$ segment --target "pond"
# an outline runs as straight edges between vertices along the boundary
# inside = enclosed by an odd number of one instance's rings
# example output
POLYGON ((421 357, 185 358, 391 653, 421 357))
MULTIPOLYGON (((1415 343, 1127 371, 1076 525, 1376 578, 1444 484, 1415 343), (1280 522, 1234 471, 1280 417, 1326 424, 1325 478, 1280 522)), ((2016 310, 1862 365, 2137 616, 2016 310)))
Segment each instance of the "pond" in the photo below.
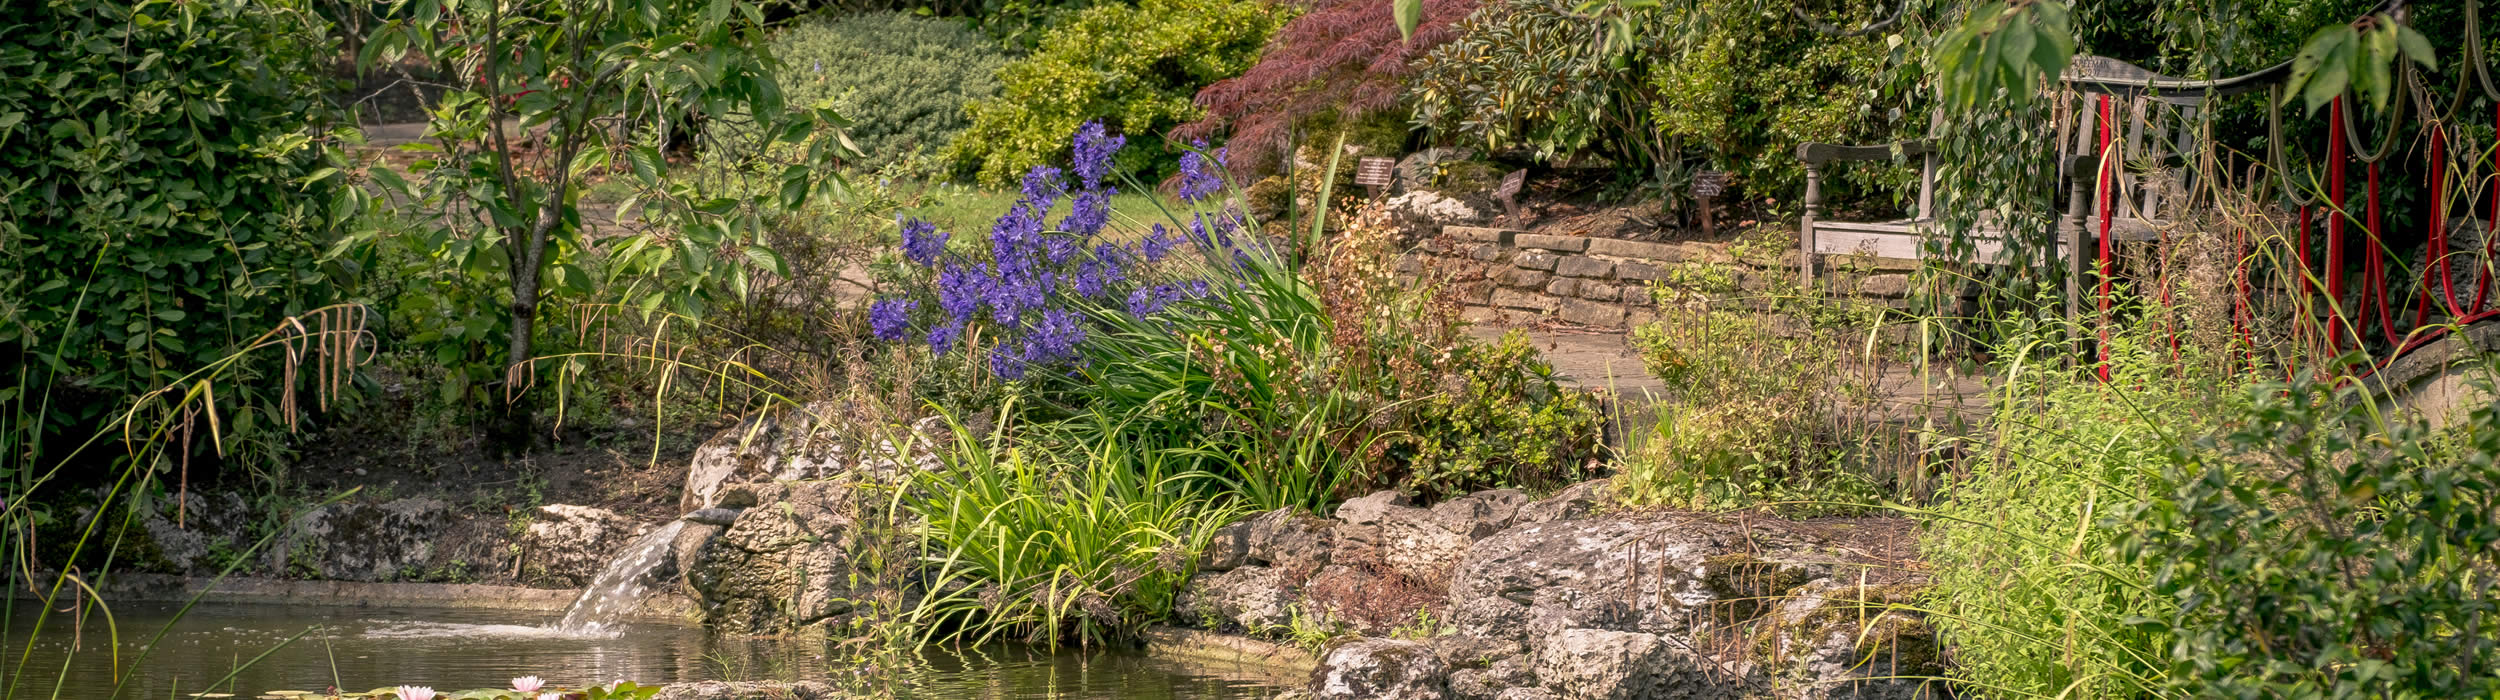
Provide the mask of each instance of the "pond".
MULTIPOLYGON (((787 680, 856 673, 856 664, 828 659, 824 642, 715 636, 691 625, 637 622, 606 638, 566 637, 547 630, 552 614, 470 610, 219 604, 197 606, 174 623, 119 698, 186 697, 242 665, 232 682, 214 689, 247 698, 269 690, 366 689, 409 682, 448 689, 503 687, 514 676, 539 675, 554 683, 581 685, 626 679, 649 684, 703 680, 787 680)), ((1086 652, 1003 645, 958 651, 934 649, 891 678, 903 698, 1047 698, 1071 700, 1262 700, 1278 692, 1277 679, 1253 672, 1153 658, 1136 651, 1086 652)), ((28 654, 24 631, 38 607, 21 601, 11 610, 10 631, 0 645, 0 685, 0 698, 112 698, 113 678, 178 610, 165 604, 115 604, 121 658, 111 653, 113 632, 92 616, 82 630, 55 614, 28 654)))

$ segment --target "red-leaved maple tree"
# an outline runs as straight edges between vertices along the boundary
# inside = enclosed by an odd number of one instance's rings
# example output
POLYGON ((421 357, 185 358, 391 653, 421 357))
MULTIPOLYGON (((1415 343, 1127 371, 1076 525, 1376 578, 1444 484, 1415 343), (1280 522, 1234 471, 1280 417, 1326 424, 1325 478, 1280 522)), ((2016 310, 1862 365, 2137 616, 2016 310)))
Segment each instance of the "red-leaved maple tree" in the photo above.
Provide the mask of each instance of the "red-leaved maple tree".
POLYGON ((1413 70, 1412 62, 1456 35, 1452 25, 1475 10, 1480 0, 1423 0, 1420 22, 1411 39, 1403 39, 1391 16, 1394 3, 1377 0, 1323 0, 1315 8, 1285 25, 1267 44, 1258 63, 1240 76, 1220 81, 1200 90, 1194 101, 1207 111, 1205 118, 1176 127, 1170 135, 1180 141, 1216 140, 1230 130, 1228 162, 1237 172, 1254 172, 1276 162, 1286 149, 1293 126, 1302 119, 1334 110, 1349 121, 1399 107, 1403 100, 1402 78, 1413 70))

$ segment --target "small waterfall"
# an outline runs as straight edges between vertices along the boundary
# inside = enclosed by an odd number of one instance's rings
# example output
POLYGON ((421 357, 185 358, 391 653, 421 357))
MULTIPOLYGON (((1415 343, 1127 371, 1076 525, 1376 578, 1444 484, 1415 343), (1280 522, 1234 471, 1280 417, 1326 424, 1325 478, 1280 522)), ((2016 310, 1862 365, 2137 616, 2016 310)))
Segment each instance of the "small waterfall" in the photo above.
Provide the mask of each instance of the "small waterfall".
POLYGON ((579 636, 593 636, 609 632, 619 622, 639 608, 655 582, 648 580, 653 570, 671 562, 674 556, 672 545, 686 525, 686 520, 675 520, 641 535, 620 552, 567 609, 563 617, 552 629, 560 633, 579 636))

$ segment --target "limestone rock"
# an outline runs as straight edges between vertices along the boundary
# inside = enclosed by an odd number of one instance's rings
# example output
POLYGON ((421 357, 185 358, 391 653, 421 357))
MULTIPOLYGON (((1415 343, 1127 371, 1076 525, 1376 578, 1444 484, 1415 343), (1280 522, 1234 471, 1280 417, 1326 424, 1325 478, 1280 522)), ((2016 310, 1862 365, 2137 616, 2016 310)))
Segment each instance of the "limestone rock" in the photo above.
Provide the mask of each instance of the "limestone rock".
POLYGON ((1448 696, 1448 670, 1440 658, 1427 646, 1418 642, 1383 639, 1365 639, 1338 646, 1327 653, 1313 673, 1310 690, 1315 700, 1445 700, 1448 696))
POLYGON ((1416 190, 1390 197, 1382 203, 1383 209, 1399 227, 1412 235, 1429 236, 1439 231, 1443 226, 1480 224, 1489 218, 1483 209, 1458 198, 1427 190, 1416 190))
POLYGON ((1535 662, 1535 674, 1563 697, 1593 700, 1628 700, 1678 698, 1742 698, 1739 689, 1716 682, 1701 671, 1701 663, 1683 648, 1648 633, 1569 628, 1545 642, 1535 662))
POLYGON ((1353 525, 1365 525, 1377 523, 1389 514, 1391 509, 1407 507, 1411 501, 1406 494, 1392 490, 1384 490, 1346 501, 1335 510, 1334 515, 1337 520, 1353 525))
POLYGON ((1435 505, 1431 511, 1435 522, 1445 529, 1475 539, 1481 539, 1511 526, 1517 518, 1521 508, 1529 502, 1528 496, 1518 489, 1495 489, 1472 494, 1435 505))
POLYGON ((1293 614, 1293 593, 1282 571, 1270 567, 1248 566, 1219 573, 1201 573, 1188 580, 1174 600, 1174 609, 1185 619, 1210 620, 1239 625, 1245 632, 1260 633, 1289 625, 1293 614))
POLYGON ((630 518, 605 509, 565 504, 551 504, 539 507, 521 539, 525 565, 535 576, 574 586, 586 585, 596 576, 614 553, 646 528, 630 518))
POLYGON ((1432 186, 1438 168, 1445 164, 1467 161, 1475 157, 1474 149, 1459 147, 1433 147, 1420 150, 1401 158, 1395 166, 1396 185, 1409 190, 1432 186))
POLYGON ((1493 700, 1563 700, 1563 698, 1552 691, 1539 687, 1521 687, 1504 690, 1493 700))
POLYGON ((1262 514, 1249 521, 1247 558, 1249 563, 1302 571, 1316 571, 1328 562, 1338 522, 1305 514, 1290 508, 1284 508, 1262 514))
POLYGON ((1250 524, 1246 521, 1231 523, 1216 530, 1200 554, 1197 568, 1203 572, 1221 572, 1230 570, 1246 565, 1249 556, 1250 524))
POLYGON ((1516 524, 1530 524, 1582 518, 1588 517, 1610 501, 1610 481, 1605 479, 1598 479, 1570 486, 1548 498, 1521 506, 1515 519, 1516 524))
POLYGON ((1665 523, 1615 519, 1557 521, 1523 525, 1475 542, 1451 578, 1450 603, 1459 631, 1486 637, 1512 639, 1533 644, 1567 628, 1597 628, 1667 635, 1687 633, 1698 610, 1717 598, 1705 582, 1707 559, 1726 552, 1736 539, 1733 528, 1705 522, 1665 523))
POLYGON ((1941 690, 1914 678, 1942 675, 1941 648, 1932 628, 1913 613, 1886 608, 1893 603, 1910 603, 1911 593, 1895 588, 1860 588, 1825 577, 1793 590, 1779 605, 1770 621, 1770 658, 1755 660, 1767 666, 1771 696, 1796 700, 1907 700, 1939 697, 1941 690))
POLYGON ((1494 661, 1481 668, 1460 669, 1451 673, 1449 686, 1452 700, 1495 700, 1511 689, 1537 687, 1537 678, 1524 657, 1513 656, 1494 661))
POLYGON ((794 410, 764 414, 725 430, 698 446, 691 458, 679 508, 683 511, 737 504, 728 497, 730 486, 778 481, 819 480, 854 471, 890 474, 907 465, 914 469, 931 469, 939 463, 928 447, 934 438, 946 434, 944 425, 927 418, 908 428, 891 427, 891 435, 854 435, 837 433, 837 429, 869 422, 854 419, 845 406, 832 402, 814 402, 794 410))
POLYGON ((759 505, 746 509, 723 533, 701 545, 685 575, 688 586, 696 593, 708 626, 731 633, 772 633, 829 621, 853 611, 855 601, 874 592, 853 583, 850 549, 857 544, 856 507, 849 489, 844 483, 820 482, 779 482, 750 490, 759 505))
POLYGON ((298 577, 355 581, 388 581, 428 566, 436 554, 439 538, 454 521, 449 503, 433 498, 405 498, 382 503, 332 503, 309 511, 290 524, 264 556, 266 569, 298 577))

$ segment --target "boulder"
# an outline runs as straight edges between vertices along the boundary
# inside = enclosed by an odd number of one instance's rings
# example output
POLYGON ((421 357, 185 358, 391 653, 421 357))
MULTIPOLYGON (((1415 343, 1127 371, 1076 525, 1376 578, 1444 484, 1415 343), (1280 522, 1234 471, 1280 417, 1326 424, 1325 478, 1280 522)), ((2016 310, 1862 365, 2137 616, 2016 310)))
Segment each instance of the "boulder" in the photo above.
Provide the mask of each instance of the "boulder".
POLYGON ((521 538, 525 570, 534 577, 576 587, 588 584, 621 547, 645 530, 644 526, 630 518, 605 509, 565 504, 552 504, 539 507, 521 538))
MULTIPOLYGON (((241 497, 232 492, 209 493, 195 490, 152 498, 146 491, 135 491, 114 510, 100 533, 109 532, 122 541, 116 552, 130 557, 128 563, 140 569, 178 574, 215 574, 221 562, 210 554, 217 550, 240 551, 251 544, 239 539, 250 511, 241 497), (135 511, 134 530, 118 531, 124 507, 135 511)), ((96 510, 93 506, 80 509, 76 529, 83 531, 96 510)), ((106 491, 97 488, 92 495, 102 501, 106 491)))
POLYGON ((1205 622, 1212 628, 1224 623, 1237 624, 1243 631, 1256 634, 1288 626, 1292 618, 1294 593, 1282 571, 1270 567, 1248 566, 1219 573, 1200 573, 1187 581, 1174 599, 1174 610, 1185 618, 1205 622))
POLYGON ((1340 524, 1334 530, 1333 562, 1355 564, 1378 564, 1386 570, 1439 588, 1450 570, 1463 555, 1471 539, 1442 527, 1433 510, 1408 506, 1406 495, 1392 491, 1382 491, 1346 502, 1335 511, 1340 524))
POLYGON ((1474 149, 1459 147, 1433 147, 1420 150, 1401 158, 1394 167, 1397 186, 1410 191, 1433 186, 1437 168, 1443 164, 1468 161, 1476 156, 1474 149))
POLYGON ((669 685, 656 695, 652 700, 841 700, 851 697, 830 684, 818 681, 782 682, 741 682, 703 681, 669 685))
POLYGON ((1537 687, 1537 679, 1528 662, 1522 657, 1513 656, 1496 660, 1480 668, 1470 668, 1453 671, 1450 676, 1449 687, 1452 700, 1495 700, 1511 689, 1537 687))
POLYGON ((1647 633, 1574 628, 1559 632, 1543 644, 1534 664, 1534 674, 1563 697, 1592 700, 1626 700, 1684 698, 1743 698, 1741 688, 1720 682, 1702 671, 1702 663, 1681 646, 1647 633))
POLYGON ((1494 700, 1563 700, 1563 697, 1549 690, 1539 687, 1518 687, 1505 690, 1496 696, 1494 700))
POLYGON ((1530 500, 1525 492, 1515 489, 1497 489, 1482 491, 1435 505, 1432 510, 1433 520, 1444 529, 1474 539, 1481 539, 1508 528, 1516 521, 1520 511, 1530 500))
POLYGON ((1800 586, 1783 599, 1767 621, 1767 659, 1756 659, 1768 681, 1771 696, 1788 700, 1906 700, 1939 697, 1942 691, 1924 678, 1937 678, 1943 673, 1941 649, 1933 629, 1917 614, 1893 607, 1913 603, 1914 591, 1904 587, 1860 587, 1825 578, 1800 586))
POLYGON ((1306 514, 1290 508, 1282 508, 1259 515, 1249 521, 1247 562, 1299 571, 1314 572, 1327 563, 1335 540, 1333 531, 1339 522, 1306 514))
POLYGON ((433 498, 404 498, 382 503, 333 503, 313 509, 293 521, 263 555, 266 569, 295 577, 356 581, 383 581, 415 577, 435 560, 439 541, 454 519, 449 503, 433 498))
POLYGON ((1384 490, 1346 501, 1335 510, 1334 515, 1336 519, 1350 525, 1366 525, 1378 523, 1396 509, 1407 508, 1411 500, 1405 493, 1391 490, 1384 490))
POLYGON ((1514 522, 1521 525, 1584 518, 1593 514, 1611 502, 1610 480, 1597 479, 1568 487, 1548 498, 1523 505, 1519 509, 1514 522))
MULTIPOLYGON (((876 592, 867 583, 854 581, 850 552, 857 543, 856 505, 849 487, 839 482, 778 482, 746 490, 759 505, 746 509, 723 532, 701 544, 684 576, 695 593, 708 626, 729 633, 773 633, 834 621, 854 610, 854 602, 876 592)), ((688 521, 688 531, 711 527, 688 521)))
POLYGON ((1486 208, 1459 198, 1427 190, 1415 190, 1390 197, 1382 202, 1381 206, 1392 222, 1410 238, 1427 238, 1438 233, 1444 226, 1480 224, 1490 219, 1486 208))
POLYGON ((1429 647, 1419 642, 1384 639, 1365 639, 1338 646, 1327 653, 1313 673, 1309 689, 1316 700, 1443 700, 1448 697, 1446 665, 1429 647))
POLYGON ((1475 542, 1455 571, 1450 586, 1451 612, 1460 632, 1534 643, 1566 628, 1609 629, 1667 635, 1687 633, 1697 612, 1717 598, 1706 583, 1705 562, 1739 540, 1731 527, 1712 522, 1660 522, 1620 519, 1558 521, 1523 525, 1475 542))
POLYGON ((1198 569, 1203 572, 1224 572, 1243 566, 1248 563, 1250 547, 1250 523, 1242 520, 1217 529, 1199 556, 1198 569))
POLYGON ((730 495, 730 486, 778 481, 819 480, 850 472, 890 474, 907 465, 915 469, 931 469, 939 463, 931 449, 932 437, 947 433, 943 424, 926 418, 910 427, 890 426, 880 434, 841 434, 854 426, 876 425, 841 403, 813 402, 796 409, 765 413, 719 433, 697 447, 691 459, 679 506, 680 512, 736 504, 730 495), (908 452, 897 444, 898 439, 908 446, 908 452))

